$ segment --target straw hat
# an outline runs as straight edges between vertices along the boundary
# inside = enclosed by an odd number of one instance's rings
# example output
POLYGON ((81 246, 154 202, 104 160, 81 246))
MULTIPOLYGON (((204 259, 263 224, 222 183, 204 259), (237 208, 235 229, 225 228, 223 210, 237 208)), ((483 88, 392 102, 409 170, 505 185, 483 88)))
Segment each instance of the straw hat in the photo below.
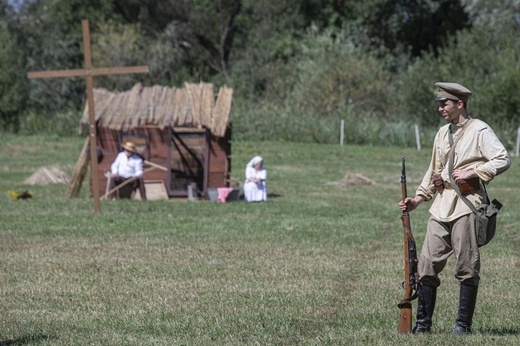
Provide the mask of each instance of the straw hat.
POLYGON ((122 144, 122 148, 131 152, 136 153, 136 144, 134 142, 130 141, 127 141, 122 144))

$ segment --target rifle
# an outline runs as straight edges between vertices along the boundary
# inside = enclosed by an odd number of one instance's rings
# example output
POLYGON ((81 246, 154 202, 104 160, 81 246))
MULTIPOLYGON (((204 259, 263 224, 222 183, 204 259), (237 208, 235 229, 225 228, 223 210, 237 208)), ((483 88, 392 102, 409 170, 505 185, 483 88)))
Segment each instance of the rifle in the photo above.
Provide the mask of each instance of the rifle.
MULTIPOLYGON (((398 333, 411 333, 412 329, 412 301, 418 297, 418 278, 417 265, 418 261, 415 241, 411 230, 410 219, 408 209, 402 212, 401 218, 404 232, 404 250, 405 278, 403 283, 403 287, 405 290, 405 297, 399 302, 398 307, 400 308, 401 312, 398 328, 398 333)), ((405 164, 405 158, 403 155, 402 160, 402 167, 401 182, 402 196, 403 202, 407 197, 406 177, 405 164)))

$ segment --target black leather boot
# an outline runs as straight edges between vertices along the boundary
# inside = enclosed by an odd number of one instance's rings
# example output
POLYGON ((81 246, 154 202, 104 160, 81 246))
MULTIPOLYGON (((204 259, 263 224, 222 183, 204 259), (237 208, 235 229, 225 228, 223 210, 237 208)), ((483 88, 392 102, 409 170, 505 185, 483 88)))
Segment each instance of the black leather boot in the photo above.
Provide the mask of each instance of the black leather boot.
POLYGON ((419 289, 418 302, 416 324, 412 331, 413 334, 418 334, 429 333, 431 328, 432 322, 432 318, 435 306, 436 301, 437 287, 428 285, 420 284, 419 289))
POLYGON ((471 330, 472 320, 475 308, 478 290, 478 286, 469 285, 461 284, 460 290, 459 305, 458 316, 456 320, 456 325, 453 331, 453 334, 458 335, 462 335, 471 334, 471 330))

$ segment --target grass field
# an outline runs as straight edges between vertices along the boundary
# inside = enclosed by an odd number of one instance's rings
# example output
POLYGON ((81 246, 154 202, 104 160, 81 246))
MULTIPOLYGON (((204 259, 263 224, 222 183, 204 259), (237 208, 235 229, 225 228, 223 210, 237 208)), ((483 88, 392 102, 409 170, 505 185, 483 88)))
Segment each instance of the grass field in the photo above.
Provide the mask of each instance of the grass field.
MULTIPOLYGON (((518 160, 513 158, 513 167, 490 185, 488 192, 505 206, 499 217, 499 231, 493 242, 482 249, 482 277, 474 323, 474 334, 467 337, 452 336, 458 301, 458 286, 453 276, 453 261, 449 262, 442 276, 432 334, 424 336, 401 336, 396 331, 399 315, 398 302, 403 296, 402 228, 397 203, 400 198, 401 155, 407 156, 408 194, 413 194, 429 161, 430 151, 391 147, 370 147, 264 142, 232 143, 232 176, 241 181, 246 162, 256 154, 263 155, 268 173, 269 199, 267 203, 247 204, 242 201, 222 204, 205 201, 101 201, 101 213, 95 214, 85 184, 79 198, 65 199, 66 185, 23 185, 24 180, 41 167, 56 166, 68 172, 77 159, 83 138, 24 137, 2 134, 0 140, 0 345, 399 345, 520 345, 520 297, 519 282, 520 216, 518 209, 520 194, 518 160), (338 183, 349 173, 357 173, 376 182, 373 186, 343 186, 338 183), (31 200, 11 200, 6 190, 26 187, 35 194, 31 200)), ((428 204, 411 213, 411 221, 417 244, 421 246, 428 214, 428 204)))

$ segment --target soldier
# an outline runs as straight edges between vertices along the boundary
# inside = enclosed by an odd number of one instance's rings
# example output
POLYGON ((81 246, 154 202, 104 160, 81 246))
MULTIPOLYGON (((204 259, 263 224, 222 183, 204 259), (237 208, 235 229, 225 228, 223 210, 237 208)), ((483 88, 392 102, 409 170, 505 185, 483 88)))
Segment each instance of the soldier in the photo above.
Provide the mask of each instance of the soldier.
POLYGON ((413 329, 414 335, 430 332, 436 299, 437 288, 441 283, 438 275, 445 267, 448 257, 455 255, 455 276, 460 284, 459 309, 453 334, 462 335, 471 333, 472 318, 475 308, 480 277, 480 258, 475 229, 475 214, 461 199, 450 183, 449 164, 451 131, 452 143, 456 143, 451 177, 458 185, 465 182, 474 187, 464 195, 478 209, 482 203, 488 203, 484 185, 488 184, 494 177, 508 169, 511 163, 508 153, 489 125, 479 120, 470 118, 467 109, 467 104, 471 91, 459 84, 438 82, 436 99, 440 114, 448 123, 440 128, 435 137, 430 165, 414 197, 409 197, 399 203, 401 210, 412 211, 425 201, 434 200, 429 210, 430 214, 424 242, 419 260, 418 269, 420 279, 416 325, 413 329))

